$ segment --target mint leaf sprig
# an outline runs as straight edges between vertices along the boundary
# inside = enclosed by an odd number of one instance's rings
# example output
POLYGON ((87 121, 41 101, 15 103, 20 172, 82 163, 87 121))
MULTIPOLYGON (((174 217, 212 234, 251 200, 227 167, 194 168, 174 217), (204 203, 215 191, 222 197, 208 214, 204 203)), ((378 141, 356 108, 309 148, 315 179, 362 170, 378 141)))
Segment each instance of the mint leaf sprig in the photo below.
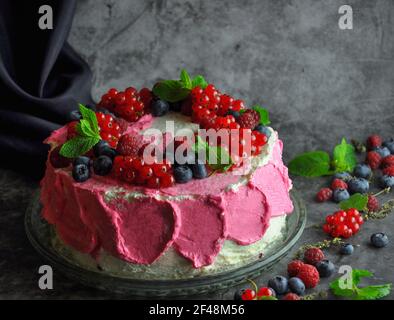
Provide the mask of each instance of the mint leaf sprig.
POLYGON ((186 98, 190 93, 193 88, 200 86, 203 90, 209 85, 202 75, 198 75, 192 79, 185 69, 182 69, 180 76, 180 80, 164 80, 155 85, 153 89, 153 93, 161 99, 170 102, 177 102, 182 100, 186 98))
POLYGON ((351 172, 357 164, 357 160, 354 146, 348 143, 344 137, 340 143, 334 149, 332 159, 328 153, 324 151, 317 151, 307 152, 300 155, 291 160, 288 166, 290 173, 300 176, 309 177, 317 177, 331 175, 337 172, 342 172, 344 171, 351 172))
POLYGON ((365 195, 358 193, 352 195, 349 199, 342 201, 341 201, 339 205, 342 210, 348 210, 352 208, 356 209, 359 211, 363 211, 367 210, 368 199, 368 195, 365 195))
POLYGON ((76 127, 76 131, 78 132, 78 136, 64 143, 60 150, 60 154, 65 157, 70 158, 74 158, 84 154, 94 147, 101 139, 99 131, 99 128, 95 112, 81 104, 79 104, 79 108, 82 118, 79 122, 76 127))
POLYGON ((353 269, 351 276, 351 282, 348 287, 344 288, 342 284, 341 278, 336 279, 330 283, 330 288, 333 294, 337 296, 349 298, 353 300, 373 300, 382 298, 390 294, 391 290, 391 284, 375 285, 368 286, 360 288, 358 286, 362 278, 374 276, 372 275, 374 274, 367 270, 357 269, 353 269))
POLYGON ((206 159, 209 166, 213 171, 220 172, 224 172, 229 170, 233 164, 230 154, 223 148, 219 146, 213 147, 211 146, 199 136, 197 136, 195 143, 192 147, 193 151, 198 154, 205 153, 206 159))

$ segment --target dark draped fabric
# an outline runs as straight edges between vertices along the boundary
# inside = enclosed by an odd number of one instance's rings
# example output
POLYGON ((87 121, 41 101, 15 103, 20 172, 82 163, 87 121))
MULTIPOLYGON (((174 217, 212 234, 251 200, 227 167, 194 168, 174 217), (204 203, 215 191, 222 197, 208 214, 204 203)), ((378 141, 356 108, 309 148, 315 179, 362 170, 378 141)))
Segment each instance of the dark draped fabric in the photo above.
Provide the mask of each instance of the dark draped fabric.
POLYGON ((47 147, 41 142, 49 135, 51 131, 66 123, 70 111, 77 108, 77 103, 91 103, 91 73, 88 66, 76 53, 66 41, 70 30, 77 0, 38 1, 34 0, 0 0, 0 166, 14 169, 39 178, 43 173, 47 151, 47 147), (38 12, 41 5, 50 5, 53 10, 53 30, 41 30, 38 24, 39 18, 43 15, 38 12))

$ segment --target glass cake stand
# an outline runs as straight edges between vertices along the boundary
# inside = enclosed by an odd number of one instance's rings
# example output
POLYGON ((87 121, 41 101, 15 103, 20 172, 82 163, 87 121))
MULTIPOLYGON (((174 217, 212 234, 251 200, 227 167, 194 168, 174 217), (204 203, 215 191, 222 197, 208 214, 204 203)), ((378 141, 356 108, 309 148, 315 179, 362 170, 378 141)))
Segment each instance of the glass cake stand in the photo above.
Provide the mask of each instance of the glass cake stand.
POLYGON ((70 279, 91 287, 131 296, 161 297, 186 296, 222 290, 254 278, 269 270, 290 251, 300 237, 306 224, 306 210, 303 202, 297 192, 292 191, 291 196, 294 206, 294 212, 286 217, 286 231, 282 241, 275 245, 266 256, 253 262, 236 269, 213 275, 209 275, 179 280, 137 280, 105 274, 99 270, 95 271, 85 269, 59 255, 52 246, 51 239, 53 228, 41 216, 41 205, 39 199, 39 190, 33 196, 25 216, 25 226, 27 235, 34 248, 48 261, 50 265, 70 279))

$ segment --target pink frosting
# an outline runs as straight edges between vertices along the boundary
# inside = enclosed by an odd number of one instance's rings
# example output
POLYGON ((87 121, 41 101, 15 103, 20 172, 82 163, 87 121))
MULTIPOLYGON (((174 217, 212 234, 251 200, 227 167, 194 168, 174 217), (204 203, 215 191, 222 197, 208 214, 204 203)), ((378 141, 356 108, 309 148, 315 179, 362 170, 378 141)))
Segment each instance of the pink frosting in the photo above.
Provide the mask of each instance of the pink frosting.
MULTIPOLYGON (((248 184, 240 187, 235 191, 225 191, 227 186, 238 181, 240 177, 230 173, 214 175, 206 179, 195 180, 166 189, 157 190, 125 184, 110 177, 95 176, 83 183, 75 182, 70 173, 70 168, 54 169, 48 161, 46 174, 42 181, 41 201, 43 205, 43 217, 56 227, 58 234, 65 243, 84 253, 91 253, 94 257, 101 247, 118 258, 137 264, 150 264, 159 258, 169 247, 173 247, 181 255, 190 261, 195 268, 211 264, 220 250, 224 240, 229 239, 240 245, 248 245, 261 239, 269 225, 270 218, 292 212, 293 207, 289 194, 291 183, 281 157, 283 145, 281 141, 277 140, 269 163, 257 169, 248 184), (105 201, 105 192, 115 187, 122 187, 123 191, 110 201, 105 201), (123 195, 136 191, 145 194, 142 198, 126 200, 123 195), (170 196, 189 195, 183 200, 171 200, 170 196), (157 200, 157 195, 169 200, 157 200)), ((54 146, 66 140, 65 127, 53 132, 46 142, 54 146)), ((147 116, 126 131, 135 132, 148 126, 152 119, 147 116)))
POLYGON ((237 191, 231 191, 224 195, 225 203, 225 215, 228 237, 241 245, 247 245, 259 240, 264 234, 269 225, 270 215, 267 206, 267 202, 264 194, 258 189, 252 185, 241 186, 237 191), (247 204, 247 210, 244 209, 247 204), (246 204, 245 199, 248 199, 246 204))
POLYGON ((174 208, 180 218, 181 222, 180 230, 178 236, 175 241, 175 248, 185 257, 192 261, 195 268, 211 264, 216 256, 219 252, 225 238, 226 230, 226 226, 224 222, 223 215, 224 209, 221 203, 222 199, 219 197, 202 197, 198 199, 188 199, 183 201, 171 202, 174 208))

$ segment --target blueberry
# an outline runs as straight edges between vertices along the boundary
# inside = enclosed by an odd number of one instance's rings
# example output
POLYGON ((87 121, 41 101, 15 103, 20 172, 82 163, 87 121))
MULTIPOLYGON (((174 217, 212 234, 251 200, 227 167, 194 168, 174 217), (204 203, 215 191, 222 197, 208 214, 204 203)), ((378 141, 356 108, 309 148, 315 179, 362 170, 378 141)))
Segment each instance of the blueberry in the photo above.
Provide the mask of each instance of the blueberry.
POLYGON ((103 140, 100 140, 93 148, 94 154, 96 157, 100 156, 101 149, 105 147, 110 147, 107 141, 103 140))
POLYGON ((351 178, 352 180, 352 176, 347 172, 338 172, 340 173, 335 173, 333 179, 340 179, 345 181, 345 182, 350 180, 351 178))
POLYGON ((102 156, 102 155, 110 157, 113 160, 117 154, 117 151, 114 149, 108 146, 102 146, 98 151, 98 156, 102 156))
POLYGON ((155 117, 159 117, 165 115, 169 110, 169 103, 165 101, 161 100, 156 100, 152 102, 151 107, 151 111, 153 116, 155 117))
POLYGON ((380 186, 383 188, 389 188, 387 187, 393 188, 394 186, 394 177, 392 176, 386 175, 382 175, 384 176, 380 177, 380 186))
POLYGON ((394 156, 394 140, 392 137, 391 139, 384 142, 383 142, 382 146, 385 147, 390 150, 391 154, 393 154, 394 156))
POLYGON ((226 115, 232 115, 235 119, 239 118, 240 114, 240 112, 232 110, 229 110, 226 115))
POLYGON ((90 177, 90 171, 88 166, 84 164, 78 164, 72 168, 72 175, 75 181, 79 182, 83 182, 89 179, 90 177))
POLYGON ((320 277, 329 277, 333 274, 335 270, 335 266, 334 265, 331 261, 327 260, 322 260, 316 264, 316 267, 319 273, 320 277))
POLYGON ((208 175, 208 173, 205 165, 203 164, 193 164, 189 167, 191 167, 193 174, 193 178, 198 179, 203 179, 207 177, 208 175))
POLYGON ((391 154, 390 150, 386 147, 378 147, 373 150, 378 153, 382 158, 386 158, 385 157, 390 155, 391 154))
POLYGON ((234 300, 238 301, 242 300, 242 294, 244 293, 245 289, 239 289, 241 290, 237 290, 234 295, 234 300))
POLYGON ((347 190, 345 189, 336 189, 333 191, 333 195, 332 198, 334 202, 338 203, 342 201, 346 200, 350 198, 350 196, 347 190))
POLYGON ((190 181, 193 177, 193 174, 191 168, 186 165, 178 165, 180 166, 176 166, 173 168, 173 172, 175 180, 178 183, 186 183, 190 181))
POLYGON ((93 165, 94 173, 98 175, 103 176, 108 175, 112 168, 112 161, 110 157, 103 155, 101 156, 100 156, 93 161, 93 165))
POLYGON ((184 100, 170 103, 169 104, 170 111, 171 110, 175 112, 180 112, 181 110, 182 105, 183 101, 184 100))
POLYGON ((267 127, 260 124, 253 130, 255 130, 266 135, 267 139, 271 136, 272 133, 270 129, 267 127))
POLYGON ((303 295, 305 291, 305 286, 302 280, 296 277, 293 277, 289 279, 288 284, 290 291, 298 295, 303 295))
POLYGON ((366 164, 358 164, 354 169, 353 174, 357 177, 367 179, 371 176, 372 172, 370 166, 366 164))
POLYGON ((191 165, 196 163, 196 154, 192 152, 186 152, 186 154, 180 154, 182 155, 177 154, 174 160, 174 164, 175 166, 184 165, 191 165))
POLYGON ((272 288, 278 295, 285 294, 288 290, 288 281, 285 277, 281 276, 277 276, 268 281, 268 287, 272 288))
POLYGON ((382 248, 387 246, 389 242, 389 240, 386 234, 382 233, 374 233, 376 234, 372 234, 370 240, 372 245, 377 248, 382 248))
POLYGON ((347 244, 343 244, 340 249, 339 253, 342 255, 351 255, 353 253, 354 249, 353 245, 349 243, 345 243, 347 244))
POLYGON ((354 194, 355 193, 359 193, 364 194, 368 192, 369 188, 369 181, 363 178, 354 178, 349 181, 348 182, 348 186, 350 193, 354 194))
POLYGON ((84 156, 80 156, 76 158, 75 158, 73 162, 73 166, 80 165, 78 164, 83 164, 89 167, 90 165, 91 159, 88 157, 84 156))
POLYGON ((70 121, 79 121, 82 117, 82 116, 79 110, 74 110, 69 113, 69 117, 68 117, 70 121))

